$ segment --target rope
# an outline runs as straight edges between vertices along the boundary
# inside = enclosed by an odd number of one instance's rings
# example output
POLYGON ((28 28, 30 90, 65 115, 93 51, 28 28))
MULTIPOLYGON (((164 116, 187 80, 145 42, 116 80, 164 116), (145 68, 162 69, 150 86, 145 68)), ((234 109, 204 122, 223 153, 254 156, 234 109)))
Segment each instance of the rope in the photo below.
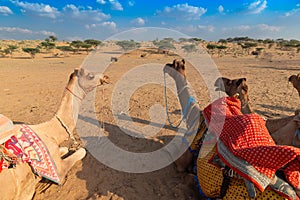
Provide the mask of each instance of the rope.
MULTIPOLYGON (((102 130, 100 130, 104 132, 101 134, 104 134, 105 128, 105 126, 103 114, 100 119, 100 125, 102 130)), ((104 92, 104 88, 102 88, 102 102, 103 104, 105 99, 104 92)))
POLYGON ((300 145, 297 145, 296 142, 295 138, 298 138, 296 139, 300 140, 300 129, 299 131, 300 127, 299 126, 295 132, 294 137, 292 141, 292 145, 299 148, 300 146, 300 145))
MULTIPOLYGON (((164 72, 164 94, 165 98, 166 110, 167 117, 169 124, 172 128, 178 128, 184 119, 186 119, 187 115, 187 112, 189 108, 191 103, 195 102, 197 101, 193 98, 195 97, 190 96, 188 100, 187 104, 184 109, 183 111, 183 115, 181 119, 177 125, 176 126, 171 122, 169 113, 168 104, 167 94, 166 81, 166 72, 164 72)), ((186 88, 188 87, 184 87, 184 89, 186 88)), ((182 91, 181 89, 180 94, 182 91)))

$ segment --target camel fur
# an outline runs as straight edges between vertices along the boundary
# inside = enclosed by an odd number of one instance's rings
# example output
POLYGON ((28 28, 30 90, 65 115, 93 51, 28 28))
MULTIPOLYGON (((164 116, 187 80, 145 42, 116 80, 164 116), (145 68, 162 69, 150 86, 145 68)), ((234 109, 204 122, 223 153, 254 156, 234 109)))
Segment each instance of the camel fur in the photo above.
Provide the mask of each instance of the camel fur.
POLYGON ((300 74, 296 74, 298 75, 291 75, 288 80, 288 81, 292 83, 294 88, 296 89, 300 97, 300 74))
MULTIPOLYGON (((97 86, 108 82, 108 76, 101 74, 95 74, 81 68, 82 69, 75 69, 70 77, 61 101, 61 104, 55 116, 48 121, 40 124, 29 126, 41 139, 47 147, 52 158, 56 164, 59 175, 62 180, 73 165, 78 161, 84 158, 86 151, 84 148, 80 148, 73 154, 63 159, 62 156, 68 153, 68 149, 65 147, 60 147, 61 143, 69 138, 76 125, 80 105, 83 98, 97 86)), ((42 179, 34 174, 33 173, 31 167, 26 163, 21 163, 12 169, 4 169, 0 174, 0 179, 2 183, 0 188, 1 200, 31 200, 35 192, 35 185, 42 179)))

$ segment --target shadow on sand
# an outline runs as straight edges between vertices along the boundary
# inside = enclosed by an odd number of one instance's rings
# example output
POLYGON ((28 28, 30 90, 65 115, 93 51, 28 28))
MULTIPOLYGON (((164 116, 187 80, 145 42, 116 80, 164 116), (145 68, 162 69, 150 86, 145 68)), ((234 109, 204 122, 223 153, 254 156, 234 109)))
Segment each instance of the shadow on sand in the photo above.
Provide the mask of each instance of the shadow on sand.
MULTIPOLYGON (((88 191, 87 199, 96 199, 104 196, 108 199, 116 199, 120 197, 126 200, 137 199, 153 200, 154 199, 175 199, 201 199, 197 188, 186 184, 186 173, 179 173, 177 172, 173 163, 161 169, 146 173, 127 173, 113 169, 101 163, 89 153, 88 153, 83 162, 82 171, 77 172, 76 176, 80 179, 86 180, 86 188, 88 191)), ((107 123, 105 123, 105 130, 108 134, 107 138, 120 148, 130 152, 142 153, 145 152, 152 152, 161 148, 166 144, 173 139, 174 136, 160 136, 156 137, 160 142, 151 139, 131 137, 123 132, 118 126, 107 123)), ((96 137, 89 137, 83 139, 88 141, 96 141, 100 138, 96 137)), ((149 124, 150 122, 140 119, 133 119, 137 122, 144 124, 149 124)), ((88 123, 98 123, 98 121, 92 121, 88 119, 88 123)), ((85 145, 89 150, 89 142, 85 145)), ((78 116, 83 120, 87 120, 82 117, 78 116)))

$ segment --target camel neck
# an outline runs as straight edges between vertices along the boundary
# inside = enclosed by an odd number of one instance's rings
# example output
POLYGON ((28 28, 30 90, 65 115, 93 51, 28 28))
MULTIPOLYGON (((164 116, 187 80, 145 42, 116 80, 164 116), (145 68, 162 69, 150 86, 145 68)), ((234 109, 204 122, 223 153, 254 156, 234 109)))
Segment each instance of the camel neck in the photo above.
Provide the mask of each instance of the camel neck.
POLYGON ((64 124, 63 125, 64 130, 68 134, 63 134, 59 140, 62 141, 66 140, 73 131, 75 128, 77 121, 80 107, 82 99, 85 97, 85 93, 78 84, 77 77, 76 80, 70 81, 66 87, 65 91, 62 98, 61 104, 56 114, 56 118, 59 119, 60 125, 64 124))
POLYGON ((175 81, 177 90, 177 94, 180 102, 182 112, 186 118, 186 125, 188 129, 189 129, 194 126, 197 121, 198 123, 198 120, 200 116, 200 110, 199 106, 195 100, 194 97, 193 93, 185 77, 183 77, 180 73, 176 73, 176 74, 172 76, 175 81))

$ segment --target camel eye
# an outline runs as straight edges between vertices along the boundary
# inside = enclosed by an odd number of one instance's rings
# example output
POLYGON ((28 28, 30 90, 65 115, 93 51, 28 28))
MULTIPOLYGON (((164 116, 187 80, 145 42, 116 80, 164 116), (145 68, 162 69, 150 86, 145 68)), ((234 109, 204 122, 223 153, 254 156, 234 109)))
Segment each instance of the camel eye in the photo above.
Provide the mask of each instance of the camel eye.
POLYGON ((88 79, 90 80, 94 79, 95 75, 94 77, 94 74, 90 74, 92 73, 88 74, 88 79))

